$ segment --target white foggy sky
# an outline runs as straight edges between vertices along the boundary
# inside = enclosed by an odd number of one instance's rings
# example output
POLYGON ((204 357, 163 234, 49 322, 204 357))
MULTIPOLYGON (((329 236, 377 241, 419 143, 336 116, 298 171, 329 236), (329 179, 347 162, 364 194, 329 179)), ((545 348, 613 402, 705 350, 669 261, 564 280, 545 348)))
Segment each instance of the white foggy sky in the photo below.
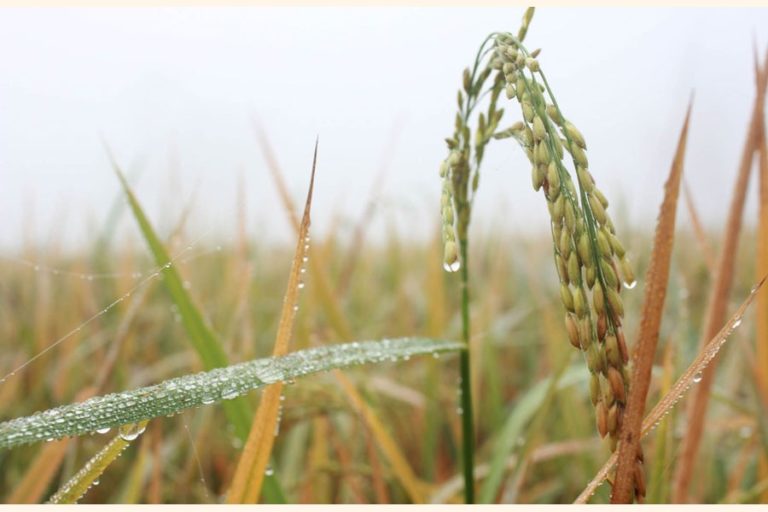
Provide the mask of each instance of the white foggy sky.
MULTIPOLYGON (((284 240, 291 234, 254 137, 253 117, 267 130, 297 201, 306 190, 314 138, 321 136, 313 227, 322 233, 337 212, 352 220, 360 216, 381 163, 389 162, 376 230, 387 225, 382 219, 396 218, 401 233, 420 236, 436 230, 440 185, 436 170, 445 153, 443 138, 451 133, 460 70, 470 64, 481 41, 491 30, 517 31, 523 8, 255 8, 3 9, 0 13, 0 219, 0 246, 11 247, 28 235, 41 240, 92 241, 119 190, 100 142, 103 136, 124 166, 141 168, 136 190, 155 223, 167 228, 194 194, 195 233, 211 232, 224 241, 233 235, 238 175, 244 174, 251 232, 284 240)), ((719 227, 727 205, 754 95, 752 36, 762 49, 768 37, 768 9, 538 9, 527 37, 528 47, 543 47, 540 61, 564 111, 586 136, 592 173, 613 204, 613 217, 645 222, 654 219, 689 95, 696 89, 686 173, 706 224, 719 227)), ((506 141, 492 145, 483 170, 474 225, 531 231, 545 230, 547 215, 542 196, 531 189, 529 165, 516 146, 506 141)), ((504 126, 520 118, 517 104, 507 103, 504 126)), ((131 219, 124 226, 136 233, 131 219)))

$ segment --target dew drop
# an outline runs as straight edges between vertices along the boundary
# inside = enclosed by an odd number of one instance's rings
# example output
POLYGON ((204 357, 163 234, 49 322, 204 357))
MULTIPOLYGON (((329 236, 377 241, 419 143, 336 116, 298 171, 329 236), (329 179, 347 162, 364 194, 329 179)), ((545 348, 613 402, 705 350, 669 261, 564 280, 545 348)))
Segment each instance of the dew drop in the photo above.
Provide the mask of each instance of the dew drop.
POLYGON ((301 289, 303 289, 305 287, 305 283, 302 281, 301 280, 298 284, 298 288, 301 289))
POLYGON ((296 312, 299 310, 299 306, 298 305, 294 305, 293 307, 293 311, 296 312))
POLYGON ((274 469, 273 471, 272 467, 268 466, 265 471, 265 475, 268 476, 272 476, 274 473, 274 469))
POLYGON ((106 427, 98 429, 95 431, 100 434, 104 434, 108 433, 111 429, 110 427, 106 427))
POLYGON ((221 398, 226 400, 230 400, 236 398, 238 395, 237 389, 234 387, 228 387, 230 388, 226 388, 222 391, 221 398))
POLYGON ((694 375, 693 380, 694 383, 698 383, 702 381, 703 376, 701 372, 699 372, 694 375))
POLYGON ((100 480, 99 479, 95 479, 97 480, 94 480, 92 485, 96 486, 100 484, 100 480))
POLYGON ((140 426, 136 424, 122 426, 119 431, 119 435, 123 440, 128 441, 132 441, 138 438, 145 430, 145 426, 140 427, 140 426))
POLYGON ((635 288, 637 284, 637 280, 634 280, 630 282, 624 282, 624 287, 627 289, 631 289, 635 288))
POLYGON ((211 396, 204 396, 202 399, 202 404, 205 405, 209 405, 215 402, 215 398, 211 396))
POLYGON ((457 414, 461 416, 462 414, 463 416, 463 408, 459 407, 457 409, 457 414))
POLYGON ((733 324, 732 327, 734 329, 740 326, 742 322, 742 318, 740 317, 736 319, 733 324))
POLYGON ((445 271, 451 273, 455 272, 459 270, 461 266, 460 259, 459 261, 458 259, 451 263, 444 262, 443 267, 445 271))

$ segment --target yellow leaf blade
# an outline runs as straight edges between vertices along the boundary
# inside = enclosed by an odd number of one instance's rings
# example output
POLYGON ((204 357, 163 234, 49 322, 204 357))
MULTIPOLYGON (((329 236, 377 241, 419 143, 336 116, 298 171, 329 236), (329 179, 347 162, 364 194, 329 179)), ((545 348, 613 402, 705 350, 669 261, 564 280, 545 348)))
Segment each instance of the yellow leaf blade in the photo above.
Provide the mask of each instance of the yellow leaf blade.
MULTIPOLYGON (((230 490, 227 497, 227 503, 257 503, 262 485, 274 442, 274 434, 278 419, 283 383, 277 383, 265 389, 240 459, 238 463, 230 490)), ((308 248, 307 239, 310 223, 310 214, 317 157, 317 143, 316 141, 309 187, 303 215, 299 227, 298 240, 291 267, 273 351, 273 356, 280 356, 287 353, 296 314, 301 274, 308 248)))

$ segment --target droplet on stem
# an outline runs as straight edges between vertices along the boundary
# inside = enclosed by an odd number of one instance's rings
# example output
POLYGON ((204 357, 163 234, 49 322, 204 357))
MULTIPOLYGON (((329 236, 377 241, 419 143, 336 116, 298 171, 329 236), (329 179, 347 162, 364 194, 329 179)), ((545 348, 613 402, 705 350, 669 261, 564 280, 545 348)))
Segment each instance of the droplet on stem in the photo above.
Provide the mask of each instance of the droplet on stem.
POLYGON ((443 267, 445 271, 451 273, 455 272, 459 270, 461 266, 460 259, 459 261, 458 259, 451 263, 444 262, 443 267))

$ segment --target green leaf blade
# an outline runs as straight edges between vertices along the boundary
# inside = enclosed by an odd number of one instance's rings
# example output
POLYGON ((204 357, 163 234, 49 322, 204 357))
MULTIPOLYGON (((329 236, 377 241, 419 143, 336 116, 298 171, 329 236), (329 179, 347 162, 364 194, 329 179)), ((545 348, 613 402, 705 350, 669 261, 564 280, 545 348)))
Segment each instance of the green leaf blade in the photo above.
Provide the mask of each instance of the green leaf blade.
POLYGON ((84 402, 67 405, 8 421, 0 424, 0 448, 9 448, 18 445, 90 433, 98 430, 175 414, 189 408, 221 402, 227 403, 254 389, 324 371, 371 363, 390 362, 422 354, 456 351, 464 347, 460 342, 415 338, 400 338, 390 340, 357 342, 323 346, 290 353, 284 356, 265 358, 175 378, 147 387, 92 398, 84 402))

